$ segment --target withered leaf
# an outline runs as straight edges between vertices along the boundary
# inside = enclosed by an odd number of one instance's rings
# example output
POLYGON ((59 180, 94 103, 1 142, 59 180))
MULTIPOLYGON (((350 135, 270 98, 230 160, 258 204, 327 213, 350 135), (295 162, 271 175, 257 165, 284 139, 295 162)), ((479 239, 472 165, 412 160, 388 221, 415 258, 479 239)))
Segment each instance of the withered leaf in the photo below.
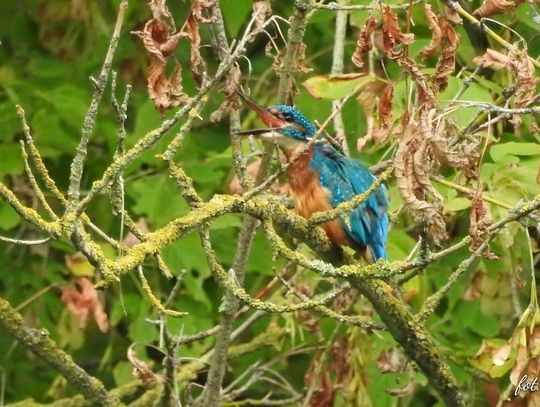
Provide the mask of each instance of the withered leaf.
POLYGON ((223 117, 231 111, 231 109, 239 107, 238 106, 237 94, 234 92, 240 88, 241 72, 237 65, 230 68, 230 70, 226 77, 226 83, 222 89, 226 97, 226 98, 221 104, 218 109, 211 113, 210 117, 210 121, 215 123, 221 121, 223 117))
POLYGON ((504 68, 508 65, 509 61, 508 55, 504 54, 492 49, 487 48, 483 55, 477 56, 473 59, 473 63, 479 66, 483 63, 484 68, 489 68, 495 70, 499 70, 504 68))
POLYGON ((445 35, 444 36, 443 47, 441 55, 437 62, 434 80, 438 88, 438 91, 444 91, 447 86, 447 77, 453 73, 455 69, 456 52, 459 44, 459 38, 453 27, 445 22, 445 20, 441 20, 441 28, 445 35))
POLYGON ((407 361, 404 355, 400 351, 395 348, 391 348, 381 352, 378 356, 376 360, 376 364, 378 368, 381 373, 391 373, 402 372, 403 368, 407 361))
POLYGON ((296 59, 295 70, 298 72, 304 73, 308 73, 312 71, 313 69, 307 66, 305 61, 306 59, 305 53, 306 49, 306 44, 301 42, 298 46, 296 55, 296 59))
POLYGON ((462 18, 456 10, 447 6, 445 15, 446 19, 450 24, 455 25, 462 24, 463 22, 462 18))
POLYGON ((254 40, 256 35, 261 32, 262 29, 267 18, 272 15, 272 9, 271 5, 270 0, 253 0, 253 8, 254 26, 253 30, 251 34, 250 41, 254 40))
POLYGON ((166 4, 166 0, 150 0, 149 5, 153 18, 157 20, 161 21, 165 20, 167 22, 169 31, 174 31, 175 26, 173 17, 168 8, 166 4))
POLYGON ((77 281, 78 289, 74 287, 67 287, 62 290, 61 301, 78 319, 80 328, 83 329, 87 326, 89 316, 92 315, 97 325, 101 332, 107 332, 109 328, 108 318, 98 297, 98 294, 91 281, 86 278, 82 278, 77 281))
POLYGON ((402 33, 402 32, 399 26, 397 14, 393 12, 389 5, 384 4, 382 11, 382 16, 383 38, 384 50, 389 58, 393 59, 402 54, 402 50, 398 51, 393 50, 395 46, 400 44, 405 45, 411 44, 414 40, 414 34, 410 33, 402 33))
POLYGON ((144 46, 150 54, 150 61, 147 74, 147 85, 149 96, 153 101, 156 108, 161 112, 170 108, 181 105, 187 102, 190 98, 182 91, 181 80, 181 66, 177 63, 175 68, 170 78, 166 78, 166 71, 167 61, 176 48, 179 40, 189 34, 182 33, 171 34, 167 25, 163 22, 157 19, 152 19, 147 22, 142 32, 133 32, 137 35, 142 38, 144 46))
POLYGON ((127 354, 127 358, 133 366, 133 375, 142 381, 146 385, 157 382, 162 382, 163 378, 161 375, 154 373, 147 363, 142 360, 138 358, 136 353, 133 349, 133 344, 128 347, 127 354))
MULTIPOLYGON (((487 230, 493 223, 488 206, 482 198, 482 191, 478 189, 471 203, 470 219, 469 236, 473 239, 469 250, 473 251, 477 250, 487 237, 487 230)), ((494 259, 498 258, 487 247, 482 254, 487 258, 494 259)))
POLYGON ((394 88, 393 84, 389 83, 384 89, 380 97, 379 102, 379 125, 377 129, 373 132, 373 140, 376 142, 380 142, 385 139, 388 135, 392 124, 392 100, 394 88))
POLYGON ((486 17, 504 12, 509 9, 516 7, 516 5, 522 2, 523 0, 519 1, 505 0, 484 0, 482 4, 478 9, 474 10, 472 14, 476 16, 482 17, 486 17))
POLYGON ((352 56, 352 61, 358 68, 362 68, 364 64, 363 58, 366 53, 371 50, 373 45, 371 41, 371 36, 376 28, 377 20, 373 17, 369 17, 360 31, 358 35, 355 52, 352 56))
POLYGON ((440 46, 443 37, 443 33, 441 27, 440 20, 433 11, 431 4, 425 3, 425 13, 429 23, 429 27, 432 33, 432 37, 430 42, 420 53, 423 58, 426 58, 435 54, 436 49, 440 46))
POLYGON ((197 19, 199 21, 204 24, 210 24, 215 22, 216 20, 215 16, 207 17, 203 16, 203 11, 213 7, 216 3, 216 0, 192 0, 192 7, 191 9, 193 14, 197 19))
POLYGON ((430 123, 425 112, 420 123, 412 121, 405 126, 402 137, 399 141, 394 161, 396 179, 398 188, 406 206, 417 219, 421 219, 425 222, 429 236, 436 244, 447 238, 446 227, 441 213, 442 209, 442 198, 432 185, 430 181, 429 176, 433 159, 429 134, 431 134, 430 123))
POLYGON ((188 17, 187 22, 187 26, 190 43, 190 65, 191 71, 196 82, 200 85, 203 80, 204 73, 206 69, 205 63, 201 55, 200 50, 201 40, 198 21, 194 15, 192 11, 188 17))
MULTIPOLYGON (((526 49, 520 49, 516 46, 513 46, 510 50, 508 56, 509 60, 507 66, 509 70, 514 77, 515 81, 515 108, 521 108, 526 107, 534 98, 536 88, 535 71, 534 66, 530 60, 526 49)), ((512 122, 516 128, 521 124, 521 115, 514 115, 512 122)))
POLYGON ((310 407, 325 407, 334 405, 335 387, 330 378, 329 371, 328 369, 317 369, 317 364, 322 363, 318 360, 315 360, 310 366, 304 377, 304 381, 307 386, 311 386, 313 381, 317 380, 317 383, 313 387, 317 390, 312 393, 307 405, 310 407), (318 374, 314 374, 319 371, 321 372, 318 374))

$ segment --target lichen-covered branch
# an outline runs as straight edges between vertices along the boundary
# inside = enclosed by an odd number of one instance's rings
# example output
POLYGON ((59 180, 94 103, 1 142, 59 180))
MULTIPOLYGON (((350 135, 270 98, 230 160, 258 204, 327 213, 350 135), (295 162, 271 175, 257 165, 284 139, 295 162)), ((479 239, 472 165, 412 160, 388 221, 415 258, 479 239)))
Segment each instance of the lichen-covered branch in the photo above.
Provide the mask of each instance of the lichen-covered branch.
POLYGON ((100 381, 94 377, 90 376, 87 372, 75 363, 70 355, 61 350, 55 342, 49 336, 45 330, 28 328, 23 325, 23 320, 21 315, 13 309, 9 302, 0 297, 0 327, 11 335, 27 349, 31 351, 48 364, 51 368, 56 370, 88 400, 96 405, 107 407, 110 406, 119 406, 124 405, 115 397, 110 395, 100 381))
POLYGON ((97 112, 108 78, 111 69, 113 57, 116 50, 128 4, 128 0, 122 0, 119 6, 119 10, 114 30, 110 42, 109 46, 99 77, 94 83, 95 90, 88 110, 83 122, 81 138, 74 158, 71 165, 69 190, 68 191, 68 211, 72 210, 79 199, 80 193, 80 187, 89 141, 94 129, 96 120, 97 112))

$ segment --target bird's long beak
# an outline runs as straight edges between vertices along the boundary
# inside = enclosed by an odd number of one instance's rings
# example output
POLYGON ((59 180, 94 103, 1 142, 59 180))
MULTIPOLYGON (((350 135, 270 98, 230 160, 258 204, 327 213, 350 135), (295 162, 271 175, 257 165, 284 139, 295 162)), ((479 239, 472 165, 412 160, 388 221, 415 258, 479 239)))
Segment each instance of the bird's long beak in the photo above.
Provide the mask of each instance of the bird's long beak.
POLYGON ((262 106, 248 96, 237 90, 236 92, 243 101, 248 106, 257 113, 257 114, 263 121, 269 128, 242 131, 235 133, 241 135, 243 134, 258 135, 270 132, 277 129, 284 127, 289 124, 275 115, 268 109, 262 106))

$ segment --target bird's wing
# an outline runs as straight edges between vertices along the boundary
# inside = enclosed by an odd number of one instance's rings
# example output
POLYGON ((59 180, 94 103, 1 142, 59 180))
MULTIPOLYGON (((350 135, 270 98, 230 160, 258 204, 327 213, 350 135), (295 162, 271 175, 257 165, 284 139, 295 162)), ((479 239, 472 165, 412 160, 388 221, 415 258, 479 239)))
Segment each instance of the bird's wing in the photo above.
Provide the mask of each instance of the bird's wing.
MULTIPOLYGON (((311 168, 318 171, 321 184, 330 191, 333 207, 350 200, 355 196, 366 191, 375 179, 368 169, 359 163, 341 154, 331 146, 325 145, 316 145, 311 168)), ((348 219, 342 220, 346 230, 351 238, 362 246, 371 247, 375 260, 380 258, 386 259, 385 245, 387 237, 389 222, 387 213, 388 201, 386 188, 382 185, 351 213, 348 219)))

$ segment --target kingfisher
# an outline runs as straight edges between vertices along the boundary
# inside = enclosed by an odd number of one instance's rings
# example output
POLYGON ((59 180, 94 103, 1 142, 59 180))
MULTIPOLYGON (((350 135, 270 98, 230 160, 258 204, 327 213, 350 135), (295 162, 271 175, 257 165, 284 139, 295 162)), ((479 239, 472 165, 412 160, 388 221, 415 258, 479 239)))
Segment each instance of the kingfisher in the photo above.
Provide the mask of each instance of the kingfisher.
MULTIPOLYGON (((310 218, 312 214, 329 210, 361 193, 365 192, 376 179, 365 166, 341 153, 330 144, 317 141, 306 149, 306 145, 317 132, 317 128, 295 107, 287 105, 262 106, 241 92, 237 92, 246 104, 257 113, 267 127, 263 128, 238 132, 237 134, 252 135, 276 144, 282 150, 290 164, 287 169, 289 183, 293 197, 296 211, 305 218, 310 218)), ((337 246, 350 246, 371 263, 380 259, 387 260, 386 245, 389 225, 388 208, 388 194, 385 186, 382 185, 349 214, 348 218, 328 221, 321 225, 332 243, 337 246)))

